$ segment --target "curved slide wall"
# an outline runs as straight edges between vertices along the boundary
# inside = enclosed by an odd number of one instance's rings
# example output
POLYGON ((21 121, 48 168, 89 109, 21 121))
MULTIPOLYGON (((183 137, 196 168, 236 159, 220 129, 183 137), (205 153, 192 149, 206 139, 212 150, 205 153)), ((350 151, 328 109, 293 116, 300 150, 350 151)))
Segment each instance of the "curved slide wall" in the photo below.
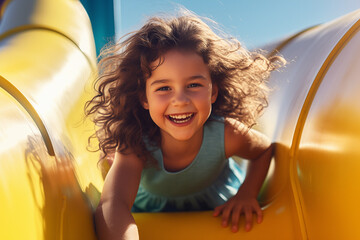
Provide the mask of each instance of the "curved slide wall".
MULTIPOLYGON (((5 2, 0 24, 0 217, 0 239, 95 239, 91 211, 95 207, 102 185, 102 178, 96 165, 98 155, 86 151, 87 139, 93 128, 90 123, 82 119, 84 102, 91 96, 91 89, 87 84, 96 63, 91 28, 86 13, 79 2, 67 0, 13 0, 5 2)), ((212 217, 212 212, 166 213, 153 213, 133 214, 139 226, 141 239, 332 239, 360 239, 360 231, 356 225, 360 195, 358 184, 359 161, 360 117, 359 97, 360 41, 359 26, 360 10, 338 19, 318 26, 278 43, 279 51, 290 62, 286 68, 273 74, 270 81, 273 90, 268 109, 262 118, 260 128, 279 144, 270 172, 259 199, 264 207, 264 223, 255 226, 251 232, 245 233, 243 227, 236 235, 220 226, 220 219, 212 217)), ((268 47, 270 53, 275 47, 268 47)))
POLYGON ((75 239, 95 239, 91 214, 92 204, 90 196, 97 196, 96 191, 101 187, 102 179, 96 168, 97 156, 86 151, 87 137, 93 127, 82 120, 84 100, 89 98, 90 89, 86 85, 96 64, 96 60, 90 22, 84 9, 78 1, 64 0, 7 0, 3 6, 0 25, 0 213, 0 239, 75 239))
MULTIPOLYGON (((358 10, 341 18, 308 30, 292 40, 279 51, 291 62, 284 71, 273 74, 271 81, 274 90, 269 109, 263 117, 264 129, 281 146, 277 152, 276 162, 282 163, 286 161, 289 167, 285 174, 289 176, 290 185, 301 233, 302 239, 360 239, 360 232, 357 226, 357 216, 360 212, 358 205, 360 198, 360 188, 358 184, 360 167, 360 151, 359 147, 360 133, 359 123, 360 119, 360 97, 358 93, 360 89, 360 11, 358 10)), ((274 181, 278 177, 274 175, 274 181)), ((282 182, 279 177, 277 181, 282 182)))

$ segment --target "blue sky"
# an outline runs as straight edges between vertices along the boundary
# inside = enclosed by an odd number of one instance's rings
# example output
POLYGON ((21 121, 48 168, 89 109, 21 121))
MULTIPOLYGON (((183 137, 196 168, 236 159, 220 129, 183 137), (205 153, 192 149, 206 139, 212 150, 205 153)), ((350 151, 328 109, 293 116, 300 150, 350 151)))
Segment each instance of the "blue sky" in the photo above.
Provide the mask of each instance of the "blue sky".
POLYGON ((262 45, 317 24, 327 22, 360 8, 360 0, 272 0, 173 0, 118 0, 116 4, 121 7, 116 7, 120 12, 117 22, 121 22, 116 27, 119 36, 136 29, 140 27, 147 17, 161 13, 173 12, 176 7, 180 5, 194 12, 198 15, 208 17, 218 22, 224 31, 236 37, 249 48, 251 48, 262 45))

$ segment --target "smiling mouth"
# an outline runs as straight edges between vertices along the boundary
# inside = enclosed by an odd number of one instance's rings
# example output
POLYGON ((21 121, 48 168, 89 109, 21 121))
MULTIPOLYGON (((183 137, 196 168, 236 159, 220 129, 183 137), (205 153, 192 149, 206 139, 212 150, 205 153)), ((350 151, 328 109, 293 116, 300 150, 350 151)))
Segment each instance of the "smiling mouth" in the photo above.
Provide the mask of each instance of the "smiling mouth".
POLYGON ((178 124, 182 123, 186 123, 186 122, 190 121, 195 114, 194 113, 190 113, 188 114, 183 114, 169 115, 167 116, 169 120, 173 122, 178 124))

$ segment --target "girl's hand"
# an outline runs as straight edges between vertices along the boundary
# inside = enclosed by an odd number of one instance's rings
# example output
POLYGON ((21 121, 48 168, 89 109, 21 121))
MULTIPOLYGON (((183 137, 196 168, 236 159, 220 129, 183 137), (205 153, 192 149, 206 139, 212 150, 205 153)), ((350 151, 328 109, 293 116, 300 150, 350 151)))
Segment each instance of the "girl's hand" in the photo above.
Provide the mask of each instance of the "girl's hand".
POLYGON ((229 220, 231 216, 231 222, 232 226, 231 230, 234 232, 237 232, 239 228, 239 223, 240 215, 243 214, 245 215, 245 230, 250 232, 252 225, 252 221, 253 213, 257 213, 257 223, 261 223, 263 218, 263 214, 261 209, 256 199, 256 198, 251 197, 241 194, 236 194, 235 196, 229 199, 226 203, 215 208, 213 215, 216 217, 222 214, 222 226, 224 227, 228 226, 229 220))

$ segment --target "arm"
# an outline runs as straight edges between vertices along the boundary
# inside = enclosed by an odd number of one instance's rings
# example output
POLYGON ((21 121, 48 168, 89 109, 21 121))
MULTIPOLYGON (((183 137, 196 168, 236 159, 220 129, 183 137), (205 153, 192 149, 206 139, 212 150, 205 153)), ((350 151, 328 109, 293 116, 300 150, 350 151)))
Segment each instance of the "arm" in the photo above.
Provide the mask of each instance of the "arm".
POLYGON ((259 224, 262 220, 262 211, 256 199, 267 173, 273 152, 274 147, 264 135, 254 130, 247 131, 246 127, 238 123, 236 130, 231 124, 227 123, 225 126, 225 151, 227 158, 235 155, 249 160, 248 168, 246 178, 235 196, 230 199, 224 204, 215 208, 214 216, 222 215, 222 225, 227 226, 231 216, 232 230, 234 232, 238 231, 238 226, 240 215, 244 213, 246 222, 245 227, 246 231, 251 230, 253 212, 257 213, 257 221, 259 224))
POLYGON ((131 213, 131 208, 136 196, 140 180, 143 167, 142 161, 134 154, 127 154, 125 155, 116 151, 114 161, 106 177, 100 201, 95 213, 95 219, 96 229, 99 240, 112 240, 139 239, 137 227, 131 213))

